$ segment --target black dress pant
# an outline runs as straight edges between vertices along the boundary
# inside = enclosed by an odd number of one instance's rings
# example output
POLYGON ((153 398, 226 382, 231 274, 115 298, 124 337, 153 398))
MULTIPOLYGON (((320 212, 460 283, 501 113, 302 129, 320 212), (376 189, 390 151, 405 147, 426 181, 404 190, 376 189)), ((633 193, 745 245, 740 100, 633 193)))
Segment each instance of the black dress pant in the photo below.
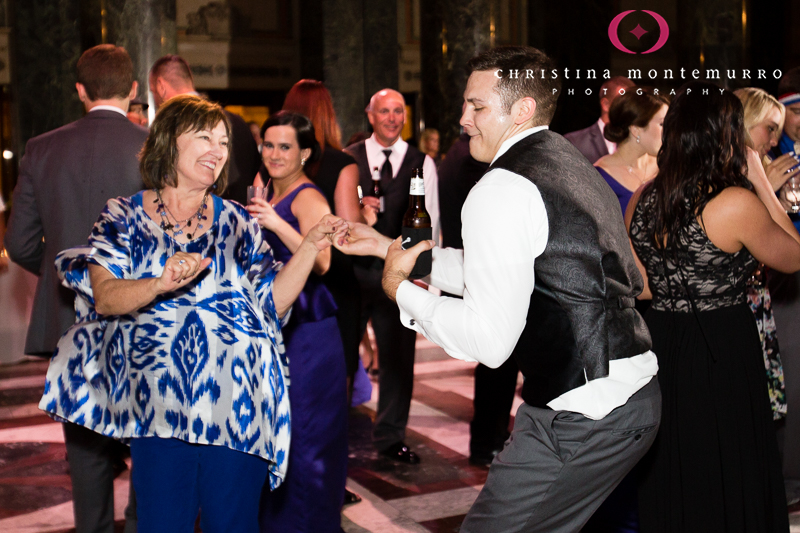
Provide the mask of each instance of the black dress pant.
MULTIPOLYGON (((71 479, 76 533, 114 533, 114 490, 115 464, 120 460, 124 445, 117 441, 76 424, 65 422, 63 428, 71 479)), ((135 495, 131 484, 126 519, 125 533, 136 533, 135 495)))
MULTIPOLYGON (((517 364, 513 357, 509 357, 501 366, 495 369, 480 364, 475 368, 474 379, 473 419, 470 424, 470 454, 474 456, 488 456, 501 449, 509 434, 510 415, 513 404, 519 369, 517 364)), ((462 297, 442 291, 443 296, 458 298, 462 297)))
POLYGON ((473 405, 474 409, 473 419, 470 425, 470 455, 488 455, 502 448, 504 442, 509 434, 509 427, 510 415, 516 390, 517 378, 519 370, 516 361, 510 356, 500 367, 493 369, 481 364, 476 367, 475 372, 473 405))
POLYGON ((400 314, 397 305, 386 296, 381 285, 382 270, 357 266, 355 270, 361 289, 361 328, 362 336, 368 320, 372 319, 379 356, 379 394, 377 415, 373 429, 373 442, 377 449, 382 451, 403 440, 408 419, 413 387, 416 332, 403 326, 400 321, 400 314))

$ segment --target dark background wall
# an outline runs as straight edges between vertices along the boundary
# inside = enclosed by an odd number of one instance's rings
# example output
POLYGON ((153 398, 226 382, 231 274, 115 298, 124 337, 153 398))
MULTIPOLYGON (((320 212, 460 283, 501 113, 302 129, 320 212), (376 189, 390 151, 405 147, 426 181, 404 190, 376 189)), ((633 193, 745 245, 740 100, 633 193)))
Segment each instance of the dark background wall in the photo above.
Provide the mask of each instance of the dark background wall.
MULTIPOLYGON (((566 2, 543 0, 277 0, 284 26, 279 37, 255 41, 252 34, 240 35, 232 24, 229 86, 204 90, 211 98, 225 105, 267 106, 273 111, 280 108, 287 89, 299 78, 321 79, 330 88, 345 139, 355 132, 370 129, 363 110, 373 92, 385 87, 400 88, 412 110, 413 137, 424 126, 441 130, 443 151, 457 135, 466 76, 463 66, 472 55, 497 44, 528 44, 542 49, 555 58, 561 68, 611 70, 613 74, 626 74, 628 68, 657 69, 701 68, 785 70, 800 63, 800 2, 788 0, 757 2, 750 0, 647 0, 589 0, 566 2), (267 87, 246 76, 260 70, 242 62, 243 51, 268 58, 285 51, 292 47, 298 64, 292 75, 267 87), (658 12, 669 22, 670 38, 657 53, 629 55, 614 49, 608 38, 608 23, 621 11, 637 10, 625 19, 618 32, 622 43, 639 53, 653 45, 660 32, 657 25, 642 9, 658 12), (638 24, 648 32, 639 41, 629 33, 629 26, 638 24)), ((0 26, 10 30, 12 82, 1 91, 5 144, 14 150, 14 158, 3 164, 3 191, 7 197, 15 178, 14 171, 27 139, 81 117, 82 109, 75 92, 75 64, 82 50, 104 41, 126 46, 133 57, 142 96, 146 96, 147 69, 159 55, 177 52, 183 34, 177 30, 176 7, 182 0, 0 0, 0 26)), ((586 80, 566 79, 552 128, 560 133, 582 128, 595 121, 599 113, 597 89, 603 80, 586 80)), ((770 77, 765 80, 722 80, 723 84, 733 89, 748 84, 774 91, 778 81, 770 77)), ((230 7, 232 20, 259 0, 217 0, 230 7)), ((680 85, 681 80, 657 80, 649 84, 668 89, 680 85)))

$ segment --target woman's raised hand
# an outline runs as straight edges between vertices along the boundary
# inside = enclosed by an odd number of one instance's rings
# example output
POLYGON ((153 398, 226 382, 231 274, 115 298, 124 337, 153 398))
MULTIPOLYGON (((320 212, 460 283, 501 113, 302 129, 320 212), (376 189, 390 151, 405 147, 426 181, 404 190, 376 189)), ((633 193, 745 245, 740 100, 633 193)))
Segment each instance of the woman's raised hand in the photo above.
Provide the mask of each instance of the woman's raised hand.
POLYGON ((262 198, 256 197, 251 200, 251 202, 246 208, 251 215, 257 220, 260 226, 274 232, 278 226, 283 220, 276 212, 272 206, 265 200, 262 198))
POLYGON ((797 175, 800 170, 800 159, 795 155, 790 153, 786 153, 775 159, 765 166, 765 171, 768 179, 774 191, 779 190, 788 179, 797 175))
POLYGON ((339 235, 343 235, 349 228, 348 222, 341 218, 331 214, 326 214, 315 226, 311 228, 304 240, 315 246, 317 250, 321 251, 326 249, 332 245, 334 241, 339 235))
POLYGON ((207 257, 203 258, 200 254, 196 253, 177 252, 166 261, 161 277, 157 280, 157 286, 159 293, 171 292, 186 285, 194 279, 211 264, 212 259, 207 257))
POLYGON ((366 196, 361 201, 362 204, 361 213, 368 226, 373 226, 376 224, 380 207, 380 201, 378 198, 371 196, 366 196))
POLYGON ((766 175, 760 156, 756 151, 748 147, 746 148, 747 172, 747 177, 759 195, 764 192, 762 188, 768 189, 771 194, 774 190, 766 175))

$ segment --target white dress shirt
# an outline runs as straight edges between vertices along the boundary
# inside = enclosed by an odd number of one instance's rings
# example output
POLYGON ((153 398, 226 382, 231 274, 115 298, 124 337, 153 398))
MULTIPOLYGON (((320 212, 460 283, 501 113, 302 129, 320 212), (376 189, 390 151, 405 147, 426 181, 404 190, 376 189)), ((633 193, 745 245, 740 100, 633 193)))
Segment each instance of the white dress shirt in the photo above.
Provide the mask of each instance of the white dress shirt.
MULTIPOLYGON (((444 291, 463 296, 463 300, 435 296, 410 282, 400 283, 396 296, 403 324, 439 345, 452 357, 468 361, 476 361, 493 368, 500 366, 511 354, 525 326, 530 299, 534 286, 534 259, 544 251, 548 240, 548 222, 545 206, 537 187, 530 180, 499 167, 485 174, 469 193, 462 209, 462 231, 464 250, 434 248, 431 284, 444 291)), ((610 361, 610 376, 593 380, 554 399, 548 405, 551 409, 574 411, 593 419, 601 419, 628 399, 655 376, 658 368, 655 354, 650 351, 630 358, 610 361)), ((520 140, 547 127, 536 127, 516 135, 502 144, 495 160, 520 140)))
POLYGON ((604 136, 604 132, 605 124, 601 118, 599 118, 597 124, 604 142, 607 148, 609 154, 613 154, 617 148, 617 144, 608 140, 604 136))
MULTIPOLYGON (((425 206, 431 220, 432 235, 437 244, 441 242, 440 237, 440 229, 438 191, 438 179, 435 162, 426 154, 423 165, 423 176, 425 191, 425 206)), ((387 157, 382 151, 388 149, 392 150, 389 160, 393 170, 393 178, 396 178, 408 148, 408 143, 399 137, 392 146, 386 147, 380 144, 373 135, 365 140, 366 155, 370 171, 376 167, 381 169, 387 157)))
POLYGON ((89 112, 99 111, 103 110, 112 111, 116 112, 127 118, 127 114, 125 111, 118 107, 110 105, 99 105, 91 108, 89 112))

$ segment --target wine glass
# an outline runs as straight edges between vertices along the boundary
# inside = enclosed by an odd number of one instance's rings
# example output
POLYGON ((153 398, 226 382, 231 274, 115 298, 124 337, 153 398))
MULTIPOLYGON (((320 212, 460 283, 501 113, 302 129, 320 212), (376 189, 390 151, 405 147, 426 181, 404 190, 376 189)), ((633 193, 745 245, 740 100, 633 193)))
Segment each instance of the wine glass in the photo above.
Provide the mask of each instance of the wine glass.
POLYGON ((248 186, 247 193, 247 204, 252 203, 253 198, 257 197, 266 200, 267 195, 267 191, 266 187, 254 186, 248 186))

